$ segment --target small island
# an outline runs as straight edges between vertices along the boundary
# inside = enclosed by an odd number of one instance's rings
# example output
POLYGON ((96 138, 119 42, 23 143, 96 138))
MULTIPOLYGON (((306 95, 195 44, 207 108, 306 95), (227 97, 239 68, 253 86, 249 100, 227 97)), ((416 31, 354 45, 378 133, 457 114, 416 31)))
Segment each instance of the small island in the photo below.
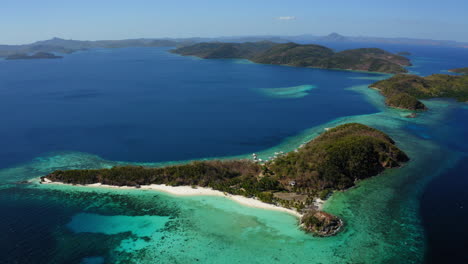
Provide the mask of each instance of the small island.
POLYGON ((195 56, 207 59, 234 58, 240 58, 247 59, 256 63, 281 65, 329 69, 353 70, 373 72, 390 73, 404 73, 408 71, 403 67, 412 65, 407 58, 376 48, 366 48, 354 49, 336 52, 329 48, 323 46, 310 44, 304 45, 293 43, 287 43, 281 44, 263 41, 264 42, 228 43, 214 42, 200 43, 175 49, 170 52, 186 56, 195 56))
POLYGON ((452 72, 461 74, 468 75, 468 67, 463 67, 465 68, 461 68, 453 69, 449 70, 449 72, 452 72))
POLYGON ((377 89, 386 97, 386 104, 392 107, 411 110, 427 110, 427 107, 417 99, 444 98, 453 98, 461 102, 465 102, 468 101, 468 76, 456 76, 444 74, 434 74, 426 77, 422 77, 415 75, 398 74, 388 79, 376 82, 369 87, 377 89))
POLYGON ((9 60, 13 60, 32 59, 56 59, 63 58, 62 56, 58 56, 54 54, 45 52, 38 52, 36 53, 31 55, 25 54, 16 54, 8 56, 4 59, 9 60))
POLYGON ((230 194, 256 199, 269 204, 273 204, 286 208, 293 208, 302 215, 301 227, 319 236, 330 236, 336 234, 343 225, 343 221, 337 217, 321 211, 315 202, 319 199, 325 199, 334 191, 342 191, 355 185, 357 181, 379 174, 387 168, 399 167, 410 158, 397 147, 390 137, 379 130, 357 123, 348 123, 328 130, 295 151, 285 154, 277 153, 274 159, 264 162, 254 156, 253 160, 219 160, 191 162, 187 164, 155 168, 136 166, 121 166, 108 169, 55 171, 41 178, 41 182, 46 183, 54 182, 58 183, 87 185, 92 184, 102 184, 114 186, 132 186, 139 188, 153 184, 164 184, 170 186, 192 186, 196 188, 204 187, 230 194))

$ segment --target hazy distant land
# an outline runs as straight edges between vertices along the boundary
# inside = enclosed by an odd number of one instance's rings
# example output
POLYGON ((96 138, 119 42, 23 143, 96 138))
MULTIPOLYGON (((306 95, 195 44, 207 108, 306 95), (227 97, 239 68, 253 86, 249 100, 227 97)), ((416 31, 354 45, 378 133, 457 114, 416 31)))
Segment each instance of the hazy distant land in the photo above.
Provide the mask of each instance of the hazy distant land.
POLYGON ((36 53, 31 55, 25 54, 18 54, 10 55, 6 57, 6 60, 12 60, 31 59, 56 59, 63 58, 62 56, 58 56, 54 54, 45 52, 38 52, 36 53))
POLYGON ((112 48, 135 47, 177 47, 203 42, 248 42, 269 41, 279 43, 295 42, 298 43, 364 43, 373 43, 419 45, 458 47, 464 48, 468 47, 468 43, 444 40, 417 39, 407 38, 362 37, 345 36, 335 33, 324 36, 317 36, 308 34, 293 36, 275 36, 271 35, 257 36, 239 36, 206 38, 201 37, 183 38, 146 38, 118 40, 108 40, 88 41, 54 38, 29 44, 15 45, 0 45, 0 57, 4 57, 20 53, 28 54, 39 52, 55 52, 67 54, 72 52, 94 48, 112 48))

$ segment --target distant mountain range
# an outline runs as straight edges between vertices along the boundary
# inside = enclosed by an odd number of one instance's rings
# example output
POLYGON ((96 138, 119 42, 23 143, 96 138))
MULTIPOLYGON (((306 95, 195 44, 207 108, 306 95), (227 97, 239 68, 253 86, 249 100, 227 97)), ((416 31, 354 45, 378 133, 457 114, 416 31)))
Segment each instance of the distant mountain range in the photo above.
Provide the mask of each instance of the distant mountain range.
POLYGON ((140 39, 118 40, 85 41, 75 40, 67 40, 59 38, 55 38, 48 40, 35 42, 31 44, 19 45, 0 45, 0 57, 5 57, 17 54, 26 54, 40 52, 72 53, 76 51, 97 48, 112 48, 135 47, 173 47, 185 42, 190 43, 189 39, 184 41, 180 41, 165 39, 140 39))
POLYGON ((337 33, 332 33, 326 36, 321 36, 305 35, 289 37, 290 40, 295 41, 306 41, 329 42, 341 42, 346 43, 346 42, 369 43, 381 43, 396 44, 419 45, 445 46, 458 47, 462 47, 466 48, 468 45, 466 42, 461 42, 446 40, 419 39, 407 38, 390 38, 376 37, 354 36, 344 36, 337 33))
POLYGON ((35 42, 30 44, 18 45, 0 45, 0 57, 5 57, 18 54, 30 54, 40 52, 73 53, 72 52, 94 48, 112 48, 135 47, 177 47, 189 45, 202 42, 245 42, 268 41, 279 43, 293 42, 302 43, 329 43, 333 42, 338 43, 381 43, 396 44, 419 45, 445 46, 454 47, 468 48, 468 43, 444 40, 417 39, 405 38, 358 37, 344 36, 337 33, 332 33, 326 36, 303 35, 295 36, 249 36, 229 37, 207 38, 172 38, 150 39, 145 38, 139 39, 115 40, 86 41, 76 40, 69 40, 58 38, 53 38, 48 40, 35 42))

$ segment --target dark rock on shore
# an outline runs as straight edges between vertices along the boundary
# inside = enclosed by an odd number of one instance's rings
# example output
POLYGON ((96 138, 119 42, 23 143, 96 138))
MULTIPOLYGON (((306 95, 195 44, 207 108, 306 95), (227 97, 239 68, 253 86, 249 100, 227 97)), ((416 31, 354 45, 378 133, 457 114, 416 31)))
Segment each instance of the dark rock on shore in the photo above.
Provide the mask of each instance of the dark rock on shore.
POLYGON ((307 231, 315 234, 322 237, 332 236, 337 234, 343 225, 343 221, 339 218, 328 213, 321 211, 310 211, 303 216, 301 220, 302 227, 307 231))

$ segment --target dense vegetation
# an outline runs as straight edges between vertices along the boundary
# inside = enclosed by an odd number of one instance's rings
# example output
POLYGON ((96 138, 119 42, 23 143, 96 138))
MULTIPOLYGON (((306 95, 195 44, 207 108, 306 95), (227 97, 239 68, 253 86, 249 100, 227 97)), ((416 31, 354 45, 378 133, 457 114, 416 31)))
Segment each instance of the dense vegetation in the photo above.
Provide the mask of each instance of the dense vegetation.
POLYGON ((451 72, 463 74, 468 75, 468 67, 463 67, 465 68, 460 68, 448 70, 451 72))
MULTIPOLYGON (((108 169, 55 171, 44 177, 52 181, 74 184, 85 184, 100 183, 121 186, 134 186, 154 184, 180 185, 208 187, 225 192, 250 197, 256 197, 264 202, 278 204, 288 208, 293 207, 299 210, 313 210, 313 197, 325 198, 334 190, 343 190, 354 185, 356 181, 378 174, 386 168, 395 167, 408 160, 406 154, 396 147, 394 141, 384 133, 373 128, 358 123, 350 123, 328 130, 315 139, 296 151, 279 156, 275 159, 263 164, 248 160, 210 161, 198 161, 183 165, 170 166, 159 168, 147 168, 139 166, 124 166, 108 169), (301 199, 287 199, 288 195, 292 197, 304 197, 301 199)), ((313 216, 305 222, 306 229, 322 235, 329 235, 339 229, 340 221, 335 217, 313 211, 313 216)))
POLYGON ((38 52, 32 55, 24 54, 17 54, 11 55, 6 57, 7 60, 11 60, 28 59, 55 59, 62 58, 62 56, 58 56, 51 53, 42 52, 38 52))
POLYGON ((166 184, 174 186, 183 185, 193 185, 212 188, 234 194, 239 194, 247 196, 259 196, 260 193, 286 190, 318 196, 322 190, 343 190, 353 185, 355 181, 375 175, 387 168, 399 166, 401 162, 407 161, 408 157, 394 145, 393 140, 380 131, 361 124, 352 123, 339 126, 324 133, 298 150, 278 157, 272 161, 262 164, 247 160, 221 161, 198 161, 187 164, 157 168, 147 168, 139 166, 125 166, 109 169, 56 171, 46 176, 49 180, 67 183, 78 184, 85 184, 100 183, 121 186, 125 185, 132 186, 154 184, 166 184), (295 181, 294 187, 289 186, 291 181, 295 181))
POLYGON ((413 110, 426 110, 426 106, 417 99, 440 98, 454 98, 462 102, 468 101, 468 76, 455 76, 443 74, 436 74, 425 77, 422 77, 414 75, 407 75, 399 74, 388 79, 377 82, 370 86, 379 90, 386 98, 386 102, 389 106, 413 110))
POLYGON ((306 45, 291 43, 277 44, 270 42, 225 43, 215 42, 210 43, 200 43, 193 45, 179 48, 171 51, 178 54, 197 56, 203 58, 241 58, 248 59, 257 63, 285 65, 303 67, 311 67, 333 69, 339 69, 356 70, 391 73, 402 73, 408 71, 402 66, 407 66, 411 64, 407 58, 387 52, 383 50, 375 48, 367 48, 348 50, 337 52, 323 46, 310 44, 306 45))
POLYGON ((248 59, 273 47, 276 43, 265 41, 260 42, 232 43, 216 42, 212 42, 200 43, 188 46, 181 47, 172 51, 173 52, 182 55, 190 56, 192 55, 203 58, 209 59, 232 58, 241 58, 248 59))
POLYGON ((339 126, 324 133, 306 145, 297 152, 293 152, 278 158, 271 163, 269 168, 272 172, 282 183, 294 180, 296 184, 296 189, 308 192, 316 193, 321 190, 334 189, 342 190, 353 186, 356 180, 363 179, 378 174, 386 168, 396 167, 408 159, 404 152, 398 149, 391 138, 379 131, 361 124, 352 123, 339 126))

